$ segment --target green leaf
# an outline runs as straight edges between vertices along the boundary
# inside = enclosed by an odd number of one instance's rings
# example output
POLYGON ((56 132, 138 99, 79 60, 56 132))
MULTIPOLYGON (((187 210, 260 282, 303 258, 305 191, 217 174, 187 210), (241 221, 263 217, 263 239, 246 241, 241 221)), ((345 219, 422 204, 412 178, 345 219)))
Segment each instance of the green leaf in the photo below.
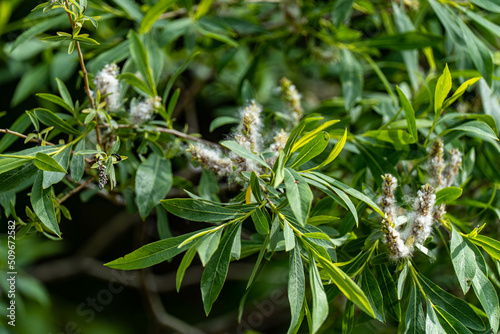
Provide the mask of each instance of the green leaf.
POLYGON ((481 79, 481 77, 477 77, 469 79, 462 84, 460 86, 454 93, 451 97, 445 100, 443 105, 443 109, 445 109, 455 102, 458 98, 464 94, 467 89, 481 79))
MULTIPOLYGON (((472 332, 465 327, 463 323, 453 316, 443 308, 436 305, 432 305, 435 310, 438 318, 443 328, 447 334, 472 334, 472 332)), ((456 316, 458 314, 453 314, 456 316)))
POLYGON ((27 98, 34 93, 44 88, 48 80, 49 76, 49 64, 44 62, 40 64, 35 66, 23 75, 17 86, 15 91, 10 104, 12 108, 16 106, 27 98))
POLYGON ((47 109, 42 108, 34 109, 35 114, 39 120, 39 121, 48 126, 53 126, 57 129, 68 134, 77 135, 81 133, 69 125, 68 125, 67 121, 62 120, 62 119, 51 111, 47 109))
POLYGON ((241 256, 241 228, 242 230, 241 224, 239 224, 236 234, 234 242, 232 246, 231 253, 231 257, 232 255, 235 259, 239 260, 241 256))
MULTIPOLYGON (((49 171, 44 170, 43 175, 43 188, 45 189, 49 187, 53 184, 55 184, 59 182, 63 179, 67 172, 63 172, 49 171)), ((69 166, 70 155, 72 147, 70 144, 69 146, 59 153, 53 156, 54 160, 58 163, 59 166, 66 170, 69 166)), ((37 165, 37 159, 35 159, 35 165, 37 165)), ((43 154, 42 152, 38 154, 43 154)))
POLYGON ((353 46, 360 48, 365 48, 367 47, 379 49, 386 49, 398 51, 420 49, 438 44, 443 41, 443 37, 416 31, 410 31, 405 33, 386 35, 376 37, 353 43, 353 46))
POLYGON ((312 192, 306 181, 295 171, 286 167, 284 181, 285 179, 286 195, 288 200, 290 204, 291 209, 300 225, 305 226, 306 221, 309 215, 313 198, 312 192))
POLYGON ((38 35, 43 33, 48 30, 61 25, 68 19, 67 17, 57 16, 48 19, 39 23, 35 24, 21 34, 17 37, 9 51, 10 54, 20 45, 38 35))
POLYGON ((221 144, 222 146, 226 147, 238 155, 246 159, 249 159, 254 161, 267 168, 271 169, 267 164, 263 158, 256 154, 248 150, 236 142, 234 141, 222 141, 221 144))
POLYGON ((442 110, 443 103, 451 89, 452 85, 452 81, 451 74, 448 68, 448 65, 446 65, 442 75, 438 79, 436 86, 434 104, 435 115, 435 119, 438 119, 441 114, 442 110))
POLYGON ((0 158, 0 174, 2 174, 14 169, 15 169, 26 164, 26 163, 30 162, 31 159, 17 158, 0 158))
POLYGON ((449 202, 453 201, 457 199, 462 195, 463 189, 458 187, 449 187, 441 189, 436 193, 436 201, 435 205, 445 204, 449 202))
POLYGON ((246 206, 243 211, 242 208, 237 209, 201 200, 188 198, 190 199, 172 199, 160 200, 161 203, 167 211, 179 217, 193 221, 206 222, 219 222, 242 217, 245 213, 254 209, 254 205, 246 206))
MULTIPOLYGON (((130 41, 130 53, 135 64, 137 68, 144 78, 146 83, 154 94, 151 96, 156 96, 156 88, 152 73, 146 48, 144 46, 141 40, 135 31, 130 30, 128 37, 130 41)), ((153 10, 151 9, 146 16, 153 10)), ((143 23, 146 18, 143 20, 143 23)))
POLYGON ((202 237, 201 239, 197 244, 196 249, 198 253, 203 266, 205 266, 212 256, 217 249, 222 233, 223 229, 219 228, 214 232, 208 234, 202 237))
POLYGON ((354 0, 337 0, 335 3, 332 13, 332 21, 334 25, 338 27, 350 14, 351 13, 354 0))
POLYGON ((112 1, 115 5, 119 7, 131 18, 137 23, 141 22, 143 18, 143 15, 140 9, 138 4, 135 1, 131 0, 112 0, 112 1))
POLYGON ((466 47, 466 51, 468 52, 470 57, 476 68, 481 74, 484 78, 490 87, 492 86, 493 74, 494 67, 492 54, 488 48, 468 27, 462 20, 458 20, 459 25, 463 35, 463 39, 465 40, 466 47))
POLYGON ((401 300, 403 296, 404 288, 404 287, 409 269, 409 267, 408 263, 406 263, 398 279, 397 287, 397 291, 398 299, 401 300))
POLYGON ((425 322, 423 310, 419 292, 416 285, 413 285, 408 306, 406 313, 405 324, 405 330, 404 334, 425 334, 425 322))
POLYGON ((470 239, 471 241, 477 245, 481 246, 491 257, 499 261, 500 261, 500 243, 499 241, 486 236, 480 235, 478 235, 470 239))
POLYGON ((160 238, 160 239, 164 239, 169 238, 173 236, 171 231, 170 229, 167 212, 161 207, 156 205, 157 225, 158 234, 160 238))
POLYGON ((342 150, 346 142, 347 136, 347 128, 344 132, 344 134, 340 140, 338 140, 334 147, 327 158, 319 165, 308 170, 309 171, 311 171, 320 168, 329 164, 335 160, 342 150))
POLYGON ((9 171, 1 175, 0 180, 0 193, 6 192, 16 188, 20 185, 27 181, 35 175, 39 170, 32 162, 28 162, 30 163, 25 163, 20 167, 9 171))
MULTIPOLYGON (((29 116, 26 114, 22 114, 21 116, 16 119, 16 121, 8 128, 12 131, 23 133, 30 125, 31 124, 29 116)), ((12 145, 15 141, 19 139, 20 138, 16 136, 11 134, 3 134, 1 139, 0 142, 0 153, 4 152, 4 151, 12 145)))
POLYGON ((139 26, 139 34, 143 34, 149 31, 152 26, 167 9, 167 8, 177 0, 160 0, 152 7, 147 11, 139 26))
POLYGON ((383 306, 384 302, 381 290, 376 278, 367 266, 363 271, 361 279, 361 288, 364 292, 368 299, 377 319, 382 322, 385 322, 384 310, 383 306))
POLYGON ((62 98, 52 94, 40 93, 35 95, 45 100, 49 101, 58 105, 65 109, 71 113, 73 113, 74 112, 72 107, 63 100, 62 98))
POLYGON ((207 14, 214 0, 202 0, 199 5, 197 9, 195 14, 194 19, 197 20, 204 16, 206 14, 207 14))
POLYGON ((496 13, 500 13, 500 4, 495 0, 471 0, 471 2, 478 6, 487 10, 488 11, 496 13))
POLYGON ((455 112, 457 113, 450 113, 450 112, 445 115, 441 117, 437 124, 444 123, 458 119, 461 120, 476 120, 481 121, 485 123, 492 129, 495 134, 498 132, 495 120, 492 115, 482 114, 466 114, 455 112))
POLYGON ((326 175, 319 173, 313 172, 309 172, 311 173, 306 173, 300 174, 307 178, 314 178, 322 180, 342 190, 346 193, 369 205, 373 209, 383 217, 384 214, 377 204, 368 197, 362 193, 350 187, 345 184, 326 175))
POLYGON ((269 233, 269 223, 267 218, 260 208, 257 207, 253 212, 251 216, 254 223, 256 229, 259 234, 265 235, 269 233))
POLYGON ((465 123, 441 132, 439 135, 442 136, 453 131, 460 131, 465 133, 465 134, 469 133, 485 138, 496 140, 499 141, 496 135, 490 127, 485 123, 481 121, 471 121, 466 123, 465 123))
POLYGON ((239 122, 239 119, 229 116, 222 116, 214 119, 210 124, 209 131, 212 132, 221 126, 229 124, 235 124, 239 122))
POLYGON ((250 182, 252 193, 256 200, 260 203, 264 201, 264 199, 260 183, 260 179, 258 175, 253 171, 252 172, 250 176, 250 182))
POLYGON ((312 308, 312 333, 316 333, 327 318, 329 311, 328 301, 318 270, 317 266, 314 260, 310 262, 309 269, 310 282, 311 286, 312 294, 312 299, 313 303, 312 308))
POLYGON ((418 277, 420 284, 427 296, 435 305, 440 307, 449 313, 459 317, 462 323, 469 328, 476 330, 484 330, 484 325, 480 318, 468 304, 464 301, 446 292, 427 278, 419 274, 418 277))
POLYGON ((291 318, 290 325, 287 334, 292 333, 300 318, 300 315, 303 307, 305 292, 305 277, 303 265, 299 247, 295 247, 290 253, 289 262, 288 291, 288 299, 290 304, 291 318))
POLYGON ((62 81, 58 78, 56 78, 56 81, 60 95, 65 103, 71 107, 71 110, 75 109, 74 108, 74 106, 73 101, 69 92, 66 86, 63 81, 62 81))
POLYGON ((342 83, 342 90, 344 98, 345 104, 345 109, 350 110, 355 104, 357 100, 361 98, 361 94, 363 90, 363 72, 362 68, 360 64, 353 54, 349 50, 345 48, 341 50, 341 70, 340 79, 342 83))
POLYGON ((181 235, 177 237, 164 239, 150 243, 124 256, 103 265, 111 268, 123 270, 133 270, 146 268, 170 259, 188 249, 191 245, 187 244, 179 248, 178 246, 187 239, 198 233, 212 229, 212 227, 181 235))
POLYGON ((36 154, 34 161, 35 166, 40 170, 56 172, 66 173, 66 171, 54 158, 44 153, 40 152, 36 154))
POLYGON ((147 160, 138 167, 135 182, 136 199, 139 212, 142 219, 144 220, 156 204, 166 196, 171 187, 173 182, 171 166, 170 160, 161 157, 156 154, 150 154, 147 160))
POLYGON ((500 318, 500 314, 499 299, 495 289, 493 285, 488 278, 486 273, 484 273, 478 268, 477 267, 475 275, 472 281, 472 285, 477 296, 487 315, 492 329, 494 333, 498 332, 500 318))
POLYGON ((118 76, 119 80, 123 80, 127 83, 148 95, 148 96, 155 97, 155 93, 153 89, 148 86, 145 82, 138 78, 135 74, 129 73, 123 73, 118 76))
POLYGON ((42 223, 48 230, 52 232, 60 238, 60 232, 58 224, 56 219, 54 205, 52 198, 52 190, 49 188, 44 190, 42 186, 43 178, 43 174, 39 172, 36 177, 32 188, 31 197, 31 203, 34 211, 42 223))
POLYGON ((413 108, 410 102, 406 96, 401 90, 398 86, 396 87, 402 106, 403 110, 405 111, 408 128, 410 134, 414 139, 416 141, 418 140, 417 123, 416 125, 415 113, 413 108))
POLYGON ((402 130, 372 130, 370 131, 366 131, 363 136, 390 143, 397 145, 405 145, 415 143, 415 139, 413 136, 402 130))
POLYGON ((283 229, 285 245, 285 251, 289 251, 295 248, 296 247, 295 236, 289 222, 285 219, 283 222, 283 229))
POLYGON ((217 249, 208 262, 202 275, 201 282, 201 290, 205 313, 208 315, 224 284, 226 278, 231 257, 231 251, 234 240, 238 230, 239 223, 230 226, 225 233, 217 249))
POLYGON ((446 334, 445 330, 444 330, 440 324, 431 301, 427 301, 427 306, 426 327, 426 334, 446 334))
POLYGON ((181 284, 186 270, 190 265, 193 259, 196 254, 196 248, 197 247, 193 246, 187 250, 182 259, 177 271, 176 276, 176 289, 178 293, 180 290, 181 284))
POLYGON ((309 142, 305 145, 303 147, 299 152, 297 156, 292 163, 291 168, 296 169, 305 163, 309 161, 324 151, 329 142, 330 136, 327 132, 320 133, 309 142))
POLYGON ((326 272, 331 278, 332 280, 342 292, 343 294, 363 311, 372 317, 375 317, 375 313, 371 306, 369 301, 365 294, 357 284, 343 271, 334 264, 317 253, 316 252, 315 256, 318 261, 323 267, 326 272))
POLYGON ((383 296, 383 305, 385 306, 385 310, 397 321, 401 321, 401 310, 399 301, 397 293, 397 287, 386 264, 381 265, 375 266, 376 273, 380 284, 380 288, 383 296))
POLYGON ((450 247, 450 254, 453 266, 464 295, 468 292, 473 279, 476 272, 476 264, 474 252, 468 246, 460 234, 456 230, 455 228, 452 228, 452 233, 450 247))

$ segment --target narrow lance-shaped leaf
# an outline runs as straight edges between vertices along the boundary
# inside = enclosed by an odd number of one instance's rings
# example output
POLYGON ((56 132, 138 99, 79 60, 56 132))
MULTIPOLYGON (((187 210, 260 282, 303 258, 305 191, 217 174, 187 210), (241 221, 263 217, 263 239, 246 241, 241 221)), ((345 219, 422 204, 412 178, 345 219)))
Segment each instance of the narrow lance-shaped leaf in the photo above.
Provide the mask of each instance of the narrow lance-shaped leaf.
POLYGON ((49 230, 58 236, 60 236, 60 232, 58 224, 56 219, 54 205, 52 198, 52 192, 50 188, 44 190, 42 186, 43 180, 43 175, 40 171, 36 177, 33 186, 31 194, 31 203, 34 211, 44 226, 49 230))
POLYGON ((436 314, 434 310, 434 307, 431 301, 427 300, 427 307, 426 324, 425 331, 426 329, 426 334, 446 334, 445 330, 444 330, 440 324, 436 314))
POLYGON ((212 227, 201 230, 181 235, 177 237, 164 239, 150 243, 124 256, 107 263, 104 265, 114 269, 127 270, 143 269, 170 259, 188 249, 192 245, 190 244, 185 245, 182 247, 177 247, 180 245, 187 239, 198 233, 212 229, 212 227))
POLYGON ((223 229, 220 228, 214 232, 204 236, 198 243, 196 249, 200 257, 203 266, 205 266, 212 256, 217 249, 222 233, 223 229))
POLYGON ((425 334, 425 323, 420 294, 416 285, 413 285, 407 310, 406 312, 405 325, 406 330, 405 330, 404 334, 425 334))
POLYGON ((172 185, 173 181, 170 161, 161 157, 156 154, 150 154, 147 160, 139 166, 135 180, 135 187, 137 204, 141 218, 144 219, 150 212, 156 204, 166 196, 172 185))
POLYGON ((442 110, 443 103, 448 94, 451 89, 452 85, 452 81, 451 74, 448 68, 448 65, 446 65, 442 75, 438 79, 436 86, 435 95, 434 107, 435 113, 435 119, 439 118, 442 110))
POLYGON ((285 249, 287 252, 295 248, 295 236, 287 220, 283 220, 283 229, 285 245, 285 249))
POLYGON ((453 266, 458 279, 460 285, 464 294, 466 294, 469 289, 476 272, 476 267, 475 256, 473 250, 469 248, 458 231, 454 228, 452 228, 452 234, 450 248, 450 254, 453 266))
POLYGON ((201 279, 201 290, 205 313, 208 315, 224 284, 226 278, 231 257, 231 251, 234 240, 238 230, 239 223, 235 223, 230 226, 225 233, 216 251, 212 256, 206 266, 201 279))
POLYGON ((436 305, 442 308, 447 312, 454 315, 459 318, 464 325, 472 329, 479 330, 484 330, 484 325, 481 320, 481 319, 468 304, 464 301, 446 292, 427 278, 421 275, 417 275, 421 286, 430 300, 436 305))
POLYGON ((289 202, 293 213, 299 223, 304 226, 309 214, 313 197, 312 192, 306 181, 295 171, 286 167, 285 172, 285 182, 286 192, 287 198, 289 202))
MULTIPOLYGON (((182 218, 193 221, 208 222, 220 222, 244 216, 244 211, 239 210, 205 201, 197 199, 186 198, 188 199, 168 199, 160 201, 164 208, 171 213, 182 218)), ((253 205, 247 210, 250 211, 255 207, 253 205)))
POLYGON ((402 106, 403 110, 405 111, 408 128, 410 134, 414 139, 416 142, 418 139, 418 135, 416 122, 415 117, 415 113, 413 108, 410 102, 404 93, 403 93, 399 87, 396 87, 402 106))
POLYGON ((291 318, 290 326, 287 333, 288 334, 292 333, 292 332, 299 320, 303 305, 305 292, 305 278, 302 260, 299 247, 295 247, 291 253, 290 251, 289 266, 288 291, 288 299, 290 304, 291 318))
MULTIPOLYGON (((79 182, 83 176, 85 168, 85 157, 82 155, 74 155, 71 159, 70 166, 70 170, 72 179, 76 182, 79 182)), ((75 152, 80 151, 85 149, 85 139, 82 139, 76 144, 75 148, 75 152)))
POLYGON ((312 308, 312 332, 316 333, 327 318, 329 309, 327 297, 316 265, 316 263, 314 260, 310 262, 309 269, 310 281, 312 292, 313 307, 312 308))
MULTIPOLYGON (((44 189, 49 187, 53 184, 55 184, 59 182, 63 179, 67 172, 43 171, 43 187, 44 189)), ((54 160, 65 170, 69 167, 69 162, 72 145, 69 146, 59 153, 53 156, 54 160)), ((37 159, 35 159, 35 164, 37 163, 37 159)))
POLYGON ((176 288, 177 292, 179 292, 185 272, 190 265, 196 254, 196 247, 193 245, 184 255, 178 268, 176 275, 176 288))
POLYGON ((291 168, 295 169, 312 159, 324 151, 324 150, 328 144, 330 137, 328 133, 323 131, 323 132, 318 134, 315 138, 305 145, 303 147, 299 152, 295 159, 292 163, 291 168))
POLYGON ((375 266, 375 267, 378 280, 383 297, 383 303, 385 308, 388 312, 395 320, 400 321, 401 317, 401 309, 399 301, 397 294, 397 287, 395 282, 389 270, 385 264, 375 266))
POLYGON ((36 154, 34 161, 35 166, 41 170, 47 171, 58 172, 66 173, 66 171, 54 158, 44 153, 40 152, 36 154))
POLYGON ((383 298, 381 290, 376 278, 367 266, 363 271, 361 279, 361 287, 368 299, 377 319, 382 322, 385 322, 385 319, 383 305, 383 298))

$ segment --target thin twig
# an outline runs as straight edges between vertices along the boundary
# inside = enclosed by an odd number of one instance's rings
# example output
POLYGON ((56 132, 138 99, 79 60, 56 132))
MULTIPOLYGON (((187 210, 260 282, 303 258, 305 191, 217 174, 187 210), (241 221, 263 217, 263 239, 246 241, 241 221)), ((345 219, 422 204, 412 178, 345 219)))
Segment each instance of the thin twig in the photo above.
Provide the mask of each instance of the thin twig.
MULTIPOLYGON (((10 134, 18 137, 26 139, 28 136, 25 135, 5 128, 6 129, 0 129, 0 133, 10 134)), ((50 146, 54 146, 55 144, 52 143, 47 141, 42 141, 46 144, 50 146)), ((29 142, 38 143, 38 140, 34 138, 32 138, 29 142)))
MULTIPOLYGON (((75 44, 79 58, 80 65, 82 70, 84 81, 84 89, 88 97, 90 104, 91 109, 95 109, 95 104, 90 87, 88 77, 88 72, 87 72, 79 42, 74 40, 75 44)), ((101 137, 100 130, 98 126, 96 126, 96 135, 98 144, 101 145, 101 137)), ((71 15, 68 11, 67 14, 70 20, 72 29, 74 32, 75 28, 75 24, 71 15)), ((68 0, 65 0, 66 6, 69 11, 70 7, 68 0)), ((95 120, 96 124, 98 124, 98 118, 96 113, 95 120)))
POLYGON ((72 190, 58 201, 58 204, 60 204, 67 200, 68 198, 77 193, 84 188, 90 183, 97 177, 97 174, 96 174, 72 190))
MULTIPOLYGON (((170 129, 161 127, 157 127, 156 126, 155 131, 163 133, 171 134, 177 137, 187 139, 193 141, 199 142, 213 147, 220 148, 222 147, 218 144, 210 141, 204 140, 204 139, 187 134, 184 133, 174 129, 170 129)), ((121 124, 117 126, 119 127, 117 128, 124 128, 137 129, 138 127, 137 125, 127 124, 121 124)), ((103 127, 109 127, 109 125, 105 124, 101 124, 98 126, 103 127)))

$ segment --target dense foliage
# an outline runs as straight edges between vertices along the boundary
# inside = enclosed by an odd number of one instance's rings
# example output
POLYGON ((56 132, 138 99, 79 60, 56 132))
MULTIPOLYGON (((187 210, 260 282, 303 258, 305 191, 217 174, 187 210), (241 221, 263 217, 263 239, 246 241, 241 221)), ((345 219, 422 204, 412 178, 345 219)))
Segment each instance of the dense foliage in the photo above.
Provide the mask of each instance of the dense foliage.
POLYGON ((13 92, 0 115, 0 201, 3 221, 15 221, 15 237, 6 223, 0 246, 16 259, 0 258, 3 272, 17 270, 16 327, 8 324, 9 282, 1 281, 3 332, 132 333, 144 331, 195 333, 342 333, 374 331, 378 333, 497 333, 499 328, 500 248, 499 236, 500 200, 495 194, 500 185, 498 127, 500 120, 499 70, 500 4, 493 0, 365 1, 361 0, 297 1, 52 0, 23 13, 26 1, 2 2, 0 83, 13 92), (143 308, 137 295, 127 293, 135 287, 143 293, 143 308))

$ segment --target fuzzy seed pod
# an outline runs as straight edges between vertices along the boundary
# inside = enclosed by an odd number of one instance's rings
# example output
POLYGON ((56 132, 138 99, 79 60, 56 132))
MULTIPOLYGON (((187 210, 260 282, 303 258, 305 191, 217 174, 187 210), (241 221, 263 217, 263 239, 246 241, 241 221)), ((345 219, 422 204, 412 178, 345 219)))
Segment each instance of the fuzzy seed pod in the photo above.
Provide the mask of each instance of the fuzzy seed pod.
POLYGON ((431 183, 434 185, 437 190, 441 189, 444 185, 444 180, 442 174, 444 167, 443 152, 443 143, 441 139, 436 139, 431 148, 429 156, 429 171, 431 179, 431 183))
POLYGON ((303 110, 301 104, 301 94, 297 90, 295 85, 288 79, 284 77, 281 79, 280 84, 281 91, 288 108, 292 115, 293 120, 295 125, 299 122, 303 115, 303 110))
POLYGON ((452 149, 451 151, 450 149, 449 163, 444 172, 445 183, 445 187, 450 187, 453 183, 455 179, 458 174, 460 166, 462 165, 462 161, 461 152, 456 149, 452 149))
POLYGON ((120 107, 121 103, 120 89, 119 85, 119 81, 117 77, 119 73, 119 69, 117 65, 113 63, 114 64, 108 64, 100 71, 96 75, 93 81, 95 85, 95 91, 94 96, 97 95, 97 91, 99 91, 101 96, 108 95, 103 99, 106 103, 106 107, 107 111, 115 111, 120 107))
POLYGON ((228 176, 232 173, 233 169, 233 162, 228 157, 223 157, 221 151, 201 145, 193 146, 195 145, 190 145, 190 147, 187 151, 191 153, 192 157, 192 160, 197 161, 200 165, 213 172, 220 178, 228 176))
POLYGON ((382 207, 382 211, 385 213, 386 217, 392 221, 395 221, 396 215, 396 204, 395 206, 396 201, 394 196, 394 192, 397 187, 397 179, 390 174, 386 174, 382 177, 384 181, 382 186, 383 190, 383 194, 380 201, 382 207))
POLYGON ((395 228, 395 226, 391 219, 386 217, 381 224, 381 228, 385 235, 384 242, 387 246, 389 250, 389 256, 391 260, 396 261, 402 258, 405 258, 411 255, 410 249, 406 246, 404 242, 401 238, 399 232, 395 228))
POLYGON ((413 208, 415 213, 415 219, 412 226, 412 234, 414 238, 416 243, 422 244, 430 234, 432 230, 433 216, 433 210, 435 203, 436 197, 434 193, 434 188, 428 184, 425 185, 420 188, 422 189, 417 192, 417 196, 414 202, 413 208))

